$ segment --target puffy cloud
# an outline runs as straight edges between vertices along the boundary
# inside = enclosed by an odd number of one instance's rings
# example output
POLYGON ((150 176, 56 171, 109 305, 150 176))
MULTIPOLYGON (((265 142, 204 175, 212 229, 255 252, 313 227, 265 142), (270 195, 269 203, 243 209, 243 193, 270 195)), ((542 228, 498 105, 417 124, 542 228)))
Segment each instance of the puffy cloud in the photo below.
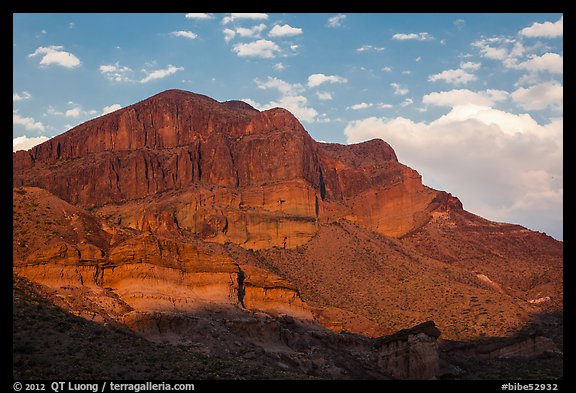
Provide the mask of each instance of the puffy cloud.
POLYGON ((31 137, 24 136, 20 136, 13 139, 13 152, 21 150, 28 150, 35 146, 44 142, 51 138, 45 136, 31 137))
POLYGON ((520 88, 510 94, 512 98, 521 108, 528 110, 541 110, 550 107, 558 109, 562 109, 563 105, 563 86, 559 83, 555 81, 538 84, 527 88, 520 88))
POLYGON ((121 66, 118 61, 114 64, 102 65, 99 68, 100 73, 107 79, 114 82, 128 82, 132 80, 131 75, 134 71, 130 68, 125 66, 121 66))
POLYGON ((198 35, 190 31, 174 31, 169 34, 175 37, 181 37, 193 40, 197 38, 198 36, 198 35))
POLYGON ((280 63, 277 63, 273 65, 273 69, 280 72, 284 70, 285 68, 284 64, 282 62, 278 62, 280 63))
POLYGON ((34 52, 28 55, 29 59, 37 56, 41 56, 41 59, 39 63, 42 66, 46 66, 56 65, 61 66, 67 68, 74 68, 79 66, 81 62, 74 54, 64 51, 64 46, 51 46, 47 47, 41 47, 37 48, 34 52))
POLYGON ((493 220, 511 222, 546 231, 561 238, 563 180, 563 120, 554 120, 541 125, 528 114, 515 114, 495 109, 490 106, 472 103, 454 104, 449 113, 429 122, 417 122, 401 117, 391 119, 372 117, 361 120, 349 122, 345 129, 348 143, 354 143, 376 138, 384 139, 395 149, 400 161, 419 171, 423 176, 423 182, 432 187, 448 191, 459 197, 467 210, 493 220))
POLYGON ((341 27, 343 21, 346 17, 346 15, 344 14, 338 14, 338 15, 331 17, 328 19, 327 26, 330 27, 334 28, 341 27))
POLYGON ((148 75, 142 79, 141 78, 140 83, 147 83, 154 80, 164 78, 177 72, 185 69, 182 67, 177 67, 172 65, 168 65, 168 67, 164 69, 162 69, 151 71, 145 71, 148 75))
POLYGON ((563 56, 556 53, 546 53, 541 56, 532 56, 530 59, 518 64, 515 68, 524 69, 530 72, 547 72, 552 73, 559 74, 563 73, 563 56))
POLYGON ((390 83, 390 86, 393 88, 395 96, 396 95, 405 95, 409 93, 409 91, 408 89, 401 86, 400 84, 396 83, 390 83))
POLYGON ((277 78, 269 76, 266 81, 261 81, 255 78, 255 82, 258 88, 264 90, 276 90, 283 95, 295 95, 301 93, 305 90, 303 86, 300 83, 292 84, 277 78))
POLYGON ((372 103, 368 103, 362 102, 363 103, 355 104, 347 108, 348 109, 357 110, 366 109, 372 107, 373 105, 372 103))
POLYGON ((397 33, 392 36, 392 39, 397 40, 414 40, 421 41, 430 40, 434 38, 427 32, 421 32, 419 33, 411 33, 407 34, 401 33, 397 33))
POLYGON ((280 47, 272 41, 261 39, 250 43, 241 43, 234 45, 233 50, 238 56, 243 57, 275 58, 276 54, 281 51, 280 47))
POLYGON ((474 71, 478 70, 480 68, 481 64, 476 62, 461 62, 460 64, 460 68, 463 69, 468 69, 474 71))
POLYGON ((122 108, 123 107, 119 104, 111 104, 113 105, 105 106, 102 110, 102 114, 104 115, 113 112, 122 108))
POLYGON ((32 97, 31 94, 25 91, 20 92, 22 93, 13 93, 13 101, 21 101, 30 99, 32 97))
POLYGON ((222 23, 225 24, 236 21, 237 20, 267 20, 268 18, 268 14, 262 13, 232 13, 228 16, 226 16, 222 19, 222 23))
POLYGON ((527 37, 539 37, 552 38, 559 37, 563 35, 563 16, 561 16, 559 20, 556 22, 533 23, 530 27, 525 28, 520 31, 520 35, 527 37))
POLYGON ((249 28, 240 27, 236 28, 235 33, 241 37, 254 37, 258 38, 260 37, 260 33, 266 28, 266 24, 259 24, 249 28))
POLYGON ((188 13, 184 16, 188 19, 203 20, 207 20, 212 19, 215 17, 213 15, 206 13, 188 13))
POLYGON ((22 126, 27 130, 34 130, 42 132, 45 131, 45 127, 41 122, 37 121, 33 118, 29 117, 24 117, 20 115, 17 113, 13 113, 13 124, 22 126))
POLYGON ((289 111, 297 118, 301 121, 310 122, 314 122, 318 113, 314 108, 307 106, 308 102, 306 97, 299 95, 287 95, 279 98, 278 100, 272 101, 268 104, 263 106, 262 110, 270 109, 275 107, 279 107, 287 109, 289 111))
POLYGON ((319 100, 325 101, 334 99, 333 98, 332 95, 330 92, 323 92, 319 91, 315 93, 315 94, 319 100))
POLYGON ((268 34, 271 38, 272 37, 295 36, 303 33, 303 30, 300 28, 296 28, 291 26, 287 24, 284 25, 277 25, 273 26, 273 27, 268 34))
POLYGON ((316 87, 321 85, 325 83, 329 83, 333 84, 338 83, 342 84, 343 83, 347 83, 348 81, 346 78, 334 75, 327 75, 320 73, 318 74, 313 74, 308 77, 308 87, 316 87))
POLYGON ((438 106, 453 107, 458 105, 469 104, 484 106, 492 106, 495 102, 504 100, 508 97, 508 93, 505 91, 492 89, 476 92, 466 89, 454 89, 454 90, 438 92, 433 92, 423 96, 422 101, 425 104, 438 106))
POLYGON ((445 81, 447 83, 456 85, 465 84, 472 81, 476 80, 478 78, 473 74, 469 73, 463 69, 452 69, 443 71, 437 74, 431 75, 428 77, 428 81, 433 82, 441 80, 445 81))
POLYGON ((226 28, 223 31, 225 42, 227 43, 233 39, 235 37, 236 33, 234 30, 226 28))
POLYGON ((388 66, 386 66, 382 68, 381 71, 386 72, 391 72, 392 70, 392 68, 388 66))

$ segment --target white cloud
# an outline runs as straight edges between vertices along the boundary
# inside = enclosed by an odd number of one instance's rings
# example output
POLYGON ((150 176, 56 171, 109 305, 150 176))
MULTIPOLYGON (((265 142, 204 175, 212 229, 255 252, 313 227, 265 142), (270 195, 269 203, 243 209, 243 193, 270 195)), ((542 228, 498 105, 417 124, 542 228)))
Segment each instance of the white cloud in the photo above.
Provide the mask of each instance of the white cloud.
POLYGON ((193 40, 197 38, 198 36, 198 35, 190 31, 174 31, 169 34, 175 37, 181 37, 193 40))
POLYGON ((125 66, 121 66, 118 61, 114 64, 104 65, 99 66, 99 70, 104 77, 109 80, 115 82, 128 82, 132 80, 131 75, 134 71, 130 68, 125 66))
POLYGON ((82 109, 80 107, 76 107, 65 111, 64 114, 67 117, 79 118, 82 113, 82 109))
POLYGON ((335 16, 329 18, 327 24, 328 27, 332 27, 334 28, 341 27, 343 21, 346 17, 346 15, 344 14, 339 14, 335 16))
POLYGON ((111 104, 113 105, 105 106, 102 110, 102 115, 104 115, 113 112, 122 108, 123 107, 119 104, 111 104))
POLYGON ((460 64, 460 68, 464 69, 468 69, 474 71, 478 70, 481 66, 481 63, 468 61, 470 62, 461 62, 460 64))
POLYGON ((281 51, 278 45, 271 41, 263 39, 262 39, 249 43, 241 43, 234 45, 233 50, 238 56, 243 57, 275 58, 276 54, 281 51))
POLYGON ((421 32, 419 33, 411 33, 407 34, 401 33, 397 33, 392 36, 392 39, 397 40, 416 40, 421 41, 430 40, 434 38, 427 32, 421 32))
POLYGON ((38 56, 42 57, 39 63, 42 66, 58 65, 67 68, 74 68, 79 66, 81 62, 74 54, 64 51, 64 46, 51 46, 47 47, 41 47, 37 48, 34 52, 28 55, 29 59, 38 56))
POLYGON ((458 29, 458 30, 462 30, 464 27, 466 23, 465 20, 461 19, 458 19, 453 22, 454 24, 458 29))
POLYGON ((280 63, 277 63, 273 65, 273 69, 280 72, 284 70, 285 68, 284 64, 282 62, 278 62, 280 63))
POLYGON ((266 20, 268 19, 268 15, 264 13, 231 13, 230 16, 226 16, 222 19, 222 23, 225 24, 236 21, 237 20, 266 20))
POLYGON ((552 38, 559 37, 563 35, 563 16, 561 16, 559 20, 556 22, 533 23, 530 27, 526 27, 520 31, 520 35, 527 37, 539 37, 552 38))
POLYGON ((415 58, 415 62, 419 62, 423 59, 421 58, 423 57, 419 56, 415 58))
POLYGON ((541 110, 550 107, 558 109, 562 109, 563 105, 563 87, 560 83, 553 81, 532 86, 528 88, 520 88, 513 92, 511 94, 512 99, 522 108, 526 110, 541 110))
POLYGON ((303 92, 305 89, 300 83, 292 84, 277 78, 268 76, 267 81, 261 81, 255 78, 255 82, 258 88, 264 90, 276 90, 283 95, 296 95, 303 92))
POLYGON ((314 122, 318 113, 314 108, 307 106, 308 102, 306 97, 299 95, 287 95, 280 97, 277 101, 272 101, 268 104, 263 106, 263 110, 270 109, 275 107, 279 107, 284 108, 291 112, 295 117, 301 121, 310 122, 314 122))
POLYGON ((13 93, 13 101, 21 101, 30 99, 32 97, 31 94, 26 91, 22 91, 21 93, 13 93))
POLYGON ((26 130, 36 130, 41 132, 45 131, 45 126, 40 122, 30 117, 24 117, 20 115, 17 113, 13 113, 13 124, 15 125, 19 125, 23 126, 26 130))
POLYGON ((233 39, 235 37, 236 33, 234 30, 226 28, 226 29, 223 30, 225 42, 227 43, 233 39))
POLYGON ((516 68, 523 69, 527 70, 531 72, 546 72, 559 74, 563 73, 563 56, 556 53, 546 53, 541 56, 534 56, 527 60, 521 63, 517 64, 516 68))
POLYGON ((374 105, 371 103, 367 103, 363 102, 361 103, 352 105, 346 109, 359 110, 366 109, 371 107, 374 105))
POLYGON ((303 33, 303 30, 300 28, 296 28, 291 26, 287 24, 283 25, 276 25, 271 29, 269 33, 268 32, 269 37, 273 37, 294 36, 299 35, 303 33))
POLYGON ((333 84, 338 83, 342 84, 349 82, 346 78, 334 75, 327 75, 320 73, 318 74, 313 74, 308 77, 308 87, 316 87, 321 85, 325 83, 329 83, 333 84))
POLYGON ((369 44, 365 45, 364 45, 356 49, 357 52, 364 52, 371 51, 380 52, 385 50, 385 48, 383 47, 376 47, 372 45, 367 45, 369 44))
POLYGON ((405 75, 409 75, 413 72, 410 70, 403 70, 401 73, 405 75))
POLYGON ((484 39, 473 42, 472 45, 478 48, 480 51, 481 56, 487 58, 495 60, 505 60, 508 56, 508 50, 503 47, 496 47, 490 46, 490 43, 499 42, 494 40, 489 38, 490 39, 484 39))
POLYGON ((411 98, 407 98, 403 100, 400 104, 401 107, 405 107, 413 104, 413 100, 411 98))
POLYGON ((235 33, 241 37, 247 38, 248 37, 260 38, 260 35, 262 31, 266 29, 266 25, 264 24, 261 24, 253 26, 251 28, 247 28, 241 27, 236 28, 235 33))
POLYGON ((496 102, 505 100, 508 96, 507 91, 490 89, 482 91, 476 92, 466 89, 454 89, 454 90, 438 92, 433 92, 423 96, 422 101, 425 104, 439 106, 452 107, 469 104, 483 106, 491 106, 496 102))
POLYGON ((325 101, 334 99, 333 98, 332 95, 330 92, 317 91, 315 94, 319 100, 325 101))
POLYGON ((409 91, 408 89, 401 86, 400 84, 396 83, 390 83, 390 85, 394 90, 394 94, 397 95, 405 95, 409 93, 409 91))
POLYGON ((184 16, 188 19, 205 20, 213 19, 214 17, 213 15, 205 13, 188 13, 184 16))
POLYGON ((28 150, 35 146, 44 142, 51 139, 45 136, 34 137, 20 136, 13 139, 13 152, 21 150, 28 150))
POLYGON ((381 71, 386 72, 391 72, 392 70, 392 68, 388 66, 386 66, 382 68, 381 71))
POLYGON ((537 229, 547 228, 561 237, 563 181, 563 123, 561 119, 540 124, 528 114, 515 114, 495 109, 489 106, 465 103, 454 105, 447 114, 428 122, 417 122, 401 117, 390 119, 371 117, 361 120, 349 122, 345 129, 348 143, 355 143, 375 138, 382 138, 394 148, 400 161, 419 171, 423 176, 423 182, 432 187, 450 192, 460 198, 467 210, 492 220, 519 223, 537 229))
POLYGON ((476 80, 478 78, 473 74, 469 73, 462 69, 449 69, 436 74, 428 76, 428 81, 435 82, 441 80, 445 81, 447 83, 456 85, 463 84, 476 80))
POLYGON ((140 83, 147 83, 154 80, 164 78, 177 72, 185 69, 182 67, 177 67, 172 65, 168 65, 168 67, 164 69, 162 69, 151 71, 144 70, 144 72, 148 74, 147 76, 140 80, 140 83))

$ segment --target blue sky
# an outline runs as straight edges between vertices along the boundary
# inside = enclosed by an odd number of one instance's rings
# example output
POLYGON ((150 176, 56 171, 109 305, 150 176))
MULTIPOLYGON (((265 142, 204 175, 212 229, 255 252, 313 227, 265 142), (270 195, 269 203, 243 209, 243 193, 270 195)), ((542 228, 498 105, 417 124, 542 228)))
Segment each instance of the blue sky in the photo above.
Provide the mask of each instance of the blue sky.
POLYGON ((14 14, 13 49, 13 125, 14 149, 28 148, 92 118, 136 102, 167 89, 178 88, 204 94, 218 100, 241 99, 262 110, 279 105, 293 112, 316 141, 351 143, 381 137, 395 149, 400 161, 421 172, 425 184, 458 195, 467 210, 493 220, 517 223, 562 239, 563 187, 563 14, 453 14, 138 14, 87 14, 14 14))

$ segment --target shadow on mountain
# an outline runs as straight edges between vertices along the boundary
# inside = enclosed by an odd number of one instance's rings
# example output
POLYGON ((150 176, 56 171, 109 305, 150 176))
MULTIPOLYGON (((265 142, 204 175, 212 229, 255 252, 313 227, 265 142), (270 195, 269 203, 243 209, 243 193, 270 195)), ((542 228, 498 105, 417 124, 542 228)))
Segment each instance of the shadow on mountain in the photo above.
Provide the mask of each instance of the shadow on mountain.
POLYGON ((470 341, 439 340, 440 374, 440 379, 479 379, 502 380, 538 380, 563 379, 563 312, 552 312, 537 313, 525 326, 522 330, 510 337, 488 337, 470 341))

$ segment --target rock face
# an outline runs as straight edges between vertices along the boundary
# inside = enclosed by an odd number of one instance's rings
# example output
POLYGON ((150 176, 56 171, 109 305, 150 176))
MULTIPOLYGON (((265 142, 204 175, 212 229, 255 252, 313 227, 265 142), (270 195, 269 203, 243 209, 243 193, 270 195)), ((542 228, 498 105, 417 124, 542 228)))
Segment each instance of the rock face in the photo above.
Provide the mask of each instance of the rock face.
MULTIPOLYGON (((362 345, 375 366, 359 376, 432 379, 438 368, 434 355, 439 328, 445 338, 461 340, 511 335, 538 313, 562 310, 562 242, 516 225, 492 222, 465 211, 458 197, 426 187, 417 171, 399 163, 393 148, 380 139, 348 146, 314 141, 293 115, 280 107, 261 112, 240 101, 217 102, 211 98, 179 90, 171 90, 80 125, 30 150, 13 153, 14 273, 51 288, 74 313, 100 322, 125 324, 146 334, 156 331, 145 326, 175 326, 200 313, 218 311, 254 318, 292 318, 319 329, 341 345, 362 345), (335 338, 342 331, 375 338, 412 326, 419 326, 391 340, 369 341, 335 338), (419 325, 433 319, 437 325, 419 325)), ((310 372, 313 360, 296 354, 286 361, 310 372)), ((335 363, 328 362, 332 377, 347 374, 335 363)))
POLYGON ((14 186, 35 186, 46 189, 70 203, 89 208, 95 208, 133 228, 164 232, 191 231, 210 241, 224 242, 229 241, 254 249, 278 246, 291 248, 305 243, 316 233, 318 221, 340 217, 359 222, 383 234, 399 236, 419 226, 429 218, 428 210, 440 193, 423 186, 417 172, 399 163, 392 148, 381 139, 350 146, 316 143, 288 111, 278 108, 262 112, 236 103, 219 103, 207 97, 177 90, 171 90, 81 125, 30 150, 14 153, 14 186), (156 205, 143 213, 138 200, 161 195, 163 206, 156 205))

